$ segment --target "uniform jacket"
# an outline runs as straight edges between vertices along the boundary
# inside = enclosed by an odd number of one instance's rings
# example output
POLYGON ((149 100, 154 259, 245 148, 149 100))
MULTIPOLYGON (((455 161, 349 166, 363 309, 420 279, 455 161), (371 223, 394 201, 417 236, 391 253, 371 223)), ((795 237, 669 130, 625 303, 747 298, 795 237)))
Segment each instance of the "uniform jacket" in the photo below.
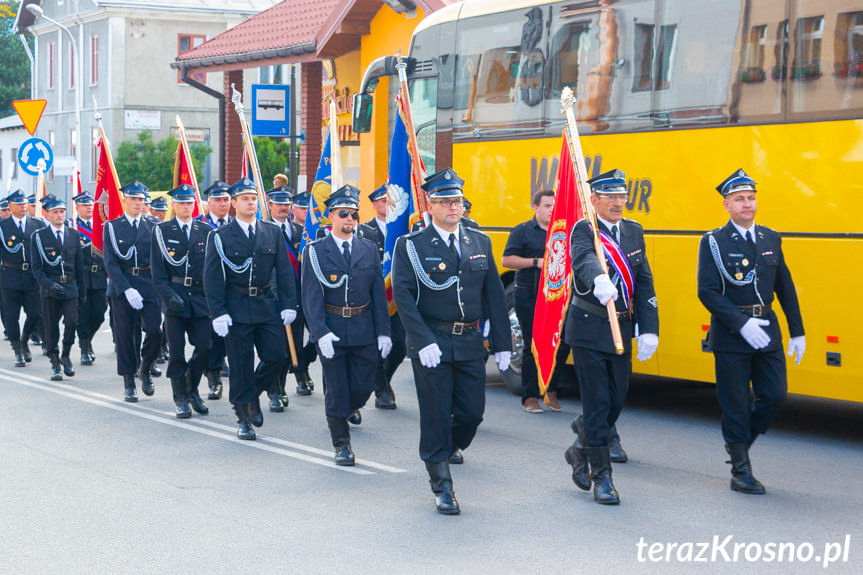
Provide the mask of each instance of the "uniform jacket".
MULTIPOLYGON (((570 244, 574 288, 571 297, 571 302, 565 327, 565 342, 571 345, 607 353, 616 353, 606 312, 600 315, 579 308, 574 305, 577 298, 605 309, 593 295, 594 278, 603 273, 595 251, 592 232, 586 218, 576 223, 571 233, 570 244)), ((659 333, 658 306, 651 272, 647 257, 642 225, 633 220, 622 218, 619 223, 620 246, 632 270, 634 287, 632 297, 633 321, 624 316, 618 317, 625 354, 631 353, 634 323, 638 323, 640 333, 659 333)), ((618 298, 615 304, 619 312, 626 310, 621 283, 617 280, 618 298)), ((600 221, 599 228, 610 235, 610 230, 600 221)), ((609 264, 609 274, 614 274, 609 264)))
POLYGON ((476 229, 460 226, 459 240, 461 255, 458 260, 431 224, 426 228, 400 237, 396 243, 392 274, 393 297, 405 330, 409 357, 417 359, 419 350, 436 342, 443 353, 443 361, 463 361, 485 357, 481 324, 479 330, 455 336, 429 327, 424 319, 445 322, 482 322, 486 315, 491 319, 490 345, 493 352, 511 351, 511 332, 504 291, 496 266, 489 237, 476 229), (420 268, 419 276, 413 266, 408 249, 408 241, 414 246, 420 268), (444 289, 433 289, 424 283, 422 277, 439 286, 449 281, 454 283, 444 289))
POLYGON ((27 263, 28 269, 32 262, 31 255, 31 240, 33 233, 45 226, 44 222, 32 218, 28 215, 25 221, 25 228, 23 237, 11 216, 0 221, 0 239, 3 243, 0 253, 0 262, 5 265, 0 266, 0 288, 6 289, 25 290, 35 289, 37 284, 30 269, 26 270, 21 269, 22 264, 27 263), (4 264, 13 265, 17 267, 8 267, 4 264))
POLYGON ((158 302, 159 298, 150 271, 139 271, 137 275, 131 268, 149 268, 151 263, 151 253, 154 225, 150 217, 140 217, 137 232, 132 226, 124 214, 105 224, 103 232, 103 260, 110 282, 107 292, 107 297, 124 297, 126 288, 134 288, 140 293, 144 301, 158 302), (116 250, 111 238, 112 228, 116 242, 116 250), (131 254, 128 260, 121 257, 131 254))
MULTIPOLYGON (((303 228, 304 227, 290 220, 286 220, 285 223, 290 226, 291 232, 290 241, 281 229, 281 224, 273 219, 273 224, 278 228, 283 239, 286 244, 289 242, 293 252, 297 255, 297 259, 300 259, 299 245, 302 239, 303 228)), ((293 271, 290 276, 294 279, 295 287, 295 291, 298 296, 296 299, 296 309, 301 310, 300 284, 293 271)))
MULTIPOLYGON (((706 233, 701 239, 698 260, 698 297, 711 314, 711 325, 708 340, 714 351, 755 352, 738 332, 750 317, 736 306, 767 305, 773 302, 775 292, 786 316, 791 337, 805 335, 795 287, 783 255, 780 234, 764 226, 756 225, 756 243, 754 247, 743 239, 730 221, 725 226, 706 233), (711 236, 715 239, 722 265, 726 273, 721 273, 712 254, 709 240, 711 236), (731 279, 737 280, 738 275, 745 280, 750 271, 755 271, 754 280, 746 285, 735 285, 731 279)), ((770 319, 770 325, 763 328, 771 338, 770 344, 762 351, 772 351, 782 346, 782 336, 775 312, 771 312, 760 319, 770 319)))
POLYGON ((270 222, 259 220, 255 223, 255 239, 253 244, 235 219, 224 226, 210 233, 207 243, 204 272, 204 288, 210 312, 210 317, 214 319, 225 314, 230 315, 234 323, 254 324, 280 321, 280 310, 296 308, 297 291, 286 247, 279 228, 270 222), (239 274, 224 263, 216 250, 216 237, 220 239, 224 254, 231 264, 241 267, 250 257, 254 260, 250 268, 239 274), (257 288, 271 286, 270 290, 261 295, 249 296, 247 291, 250 286, 257 288), (233 290, 230 286, 246 290, 243 294, 233 290), (275 277, 275 291, 271 288, 275 277))
POLYGON ((81 233, 64 224, 63 229, 63 243, 61 247, 51 226, 44 226, 35 232, 31 239, 31 248, 32 274, 40 288, 41 298, 49 297, 53 299, 64 300, 82 298, 86 295, 84 291, 85 281, 83 262, 83 254, 80 242, 81 233), (60 283, 60 275, 65 275, 74 277, 74 283, 60 283), (49 289, 59 285, 62 289, 62 296, 49 293, 49 289), (56 266, 51 266, 43 257, 39 249, 40 243, 45 257, 52 261, 59 259, 56 266))
MULTIPOLYGON (((84 286, 89 290, 103 290, 107 289, 107 276, 102 257, 93 251, 92 243, 84 234, 80 234, 82 250, 85 279, 84 286)), ((89 229, 85 221, 80 218, 76 218, 76 226, 80 226, 89 229)))
POLYGON ((365 345, 375 345, 377 336, 390 334, 390 327, 387 302, 380 261, 375 243, 356 236, 352 239, 350 269, 335 238, 329 235, 306 246, 303 255, 303 270, 301 274, 303 309, 312 340, 316 341, 330 331, 340 339, 333 345, 339 347, 365 345), (370 309, 358 316, 346 318, 325 311, 325 304, 341 307, 358 307, 371 303, 370 309), (338 283, 344 275, 348 273, 348 280, 336 288, 327 287, 320 282, 314 269, 311 254, 313 250, 323 279, 330 283, 338 283))
POLYGON ((188 240, 182 231, 176 218, 158 224, 151 255, 152 275, 156 288, 166 307, 166 314, 187 318, 208 316, 209 312, 203 286, 204 261, 207 239, 211 229, 206 223, 193 218, 190 223, 191 227, 188 240), (170 302, 175 295, 183 300, 182 311, 173 308, 170 302), (162 252, 163 246, 171 260, 180 261, 188 254, 186 262, 182 265, 173 265, 164 256, 162 252), (171 281, 175 279, 182 280, 190 285, 171 281))

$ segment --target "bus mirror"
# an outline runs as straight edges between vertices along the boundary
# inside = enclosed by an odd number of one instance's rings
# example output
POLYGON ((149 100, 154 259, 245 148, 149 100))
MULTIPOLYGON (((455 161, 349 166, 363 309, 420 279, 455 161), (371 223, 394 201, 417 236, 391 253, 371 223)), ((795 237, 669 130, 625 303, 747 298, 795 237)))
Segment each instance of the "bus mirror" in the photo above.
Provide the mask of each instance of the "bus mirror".
POLYGON ((353 94, 353 103, 352 128, 355 133, 366 133, 370 132, 371 126, 371 120, 373 104, 373 96, 370 94, 353 94))

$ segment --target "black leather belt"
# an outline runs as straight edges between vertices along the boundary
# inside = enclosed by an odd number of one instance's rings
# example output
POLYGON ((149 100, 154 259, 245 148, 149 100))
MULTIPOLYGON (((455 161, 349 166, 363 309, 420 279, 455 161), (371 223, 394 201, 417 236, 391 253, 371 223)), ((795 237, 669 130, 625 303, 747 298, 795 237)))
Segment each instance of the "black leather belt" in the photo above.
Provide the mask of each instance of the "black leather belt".
POLYGON ((252 297, 263 295, 271 291, 273 285, 269 284, 260 287, 254 286, 242 286, 231 284, 227 284, 226 288, 232 291, 252 297))
POLYGON ((28 271, 30 268, 30 262, 24 262, 19 264, 4 262, 2 262, 3 267, 11 268, 14 269, 18 269, 22 271, 28 271))
POLYGON ((185 276, 175 276, 171 278, 171 282, 182 285, 186 287, 199 287, 203 286, 202 280, 196 280, 191 277, 185 276))
POLYGON ((479 330, 480 321, 476 320, 471 322, 447 322, 424 318, 425 323, 432 329, 445 332, 454 335, 458 335, 469 334, 479 330))
MULTIPOLYGON (((573 296, 572 299, 572 305, 578 308, 600 317, 607 318, 608 316, 607 308, 603 307, 573 296)), ((630 320, 632 319, 632 308, 624 311, 617 311, 618 318, 624 318, 630 320)))
POLYGON ((67 284, 75 283, 75 279, 73 275, 64 274, 62 275, 55 275, 45 274, 50 280, 58 283, 67 284))
POLYGON ((371 302, 368 302, 360 306, 352 307, 346 307, 334 306, 329 304, 325 304, 325 309, 326 313, 337 315, 344 318, 349 318, 361 315, 367 311, 371 307, 371 302))
POLYGON ((771 304, 764 305, 756 304, 755 305, 741 306, 737 306, 745 315, 756 318, 761 317, 768 315, 771 311, 771 304))
POLYGON ((150 274, 151 269, 148 265, 147 267, 121 267, 122 271, 127 274, 131 274, 133 276, 147 275, 150 274))

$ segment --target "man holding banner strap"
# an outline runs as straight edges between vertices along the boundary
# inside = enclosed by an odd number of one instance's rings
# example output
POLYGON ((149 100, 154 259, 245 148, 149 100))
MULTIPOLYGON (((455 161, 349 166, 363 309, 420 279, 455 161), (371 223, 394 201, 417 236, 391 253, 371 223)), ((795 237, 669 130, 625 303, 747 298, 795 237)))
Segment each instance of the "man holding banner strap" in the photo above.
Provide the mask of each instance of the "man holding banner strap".
POLYGON ((565 342, 571 345, 580 386, 584 413, 583 425, 577 419, 573 427, 579 437, 566 453, 566 460, 573 468, 573 480, 580 489, 588 490, 593 482, 595 500, 601 504, 617 504, 621 501, 612 481, 609 445, 611 430, 623 408, 631 369, 631 340, 636 333, 639 361, 647 361, 658 347, 658 308, 641 225, 632 220, 621 218, 628 194, 624 172, 613 170, 588 179, 592 192, 590 200, 596 212, 599 232, 609 271, 605 274, 597 256, 590 222, 583 218, 573 228, 570 238, 570 247, 573 275, 573 290, 565 331, 565 342), (622 356, 616 354, 605 304, 611 300, 615 301, 624 348, 622 356), (586 473, 589 460, 590 476, 586 473))

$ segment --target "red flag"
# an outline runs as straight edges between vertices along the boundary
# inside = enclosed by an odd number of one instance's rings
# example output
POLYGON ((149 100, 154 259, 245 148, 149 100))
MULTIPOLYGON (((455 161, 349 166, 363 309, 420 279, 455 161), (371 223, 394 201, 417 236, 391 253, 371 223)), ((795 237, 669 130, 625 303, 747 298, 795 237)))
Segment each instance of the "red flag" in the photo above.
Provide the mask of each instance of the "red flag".
MULTIPOLYGON (((195 190, 195 205, 193 210, 192 217, 196 218, 202 215, 201 206, 201 200, 193 162, 188 146, 184 130, 181 124, 179 124, 179 132, 180 137, 175 155, 175 161, 173 173, 173 188, 185 184, 191 185, 195 190)), ((176 120, 179 122, 179 116, 176 120)))
POLYGON ((95 208, 93 214, 93 235, 92 239, 93 247, 101 254, 103 247, 103 229, 105 223, 122 215, 123 210, 119 188, 119 181, 104 131, 100 125, 99 158, 95 194, 95 208))
POLYGON ((578 184, 565 134, 558 169, 554 204, 547 232, 545 252, 539 285, 534 318, 532 348, 537 367, 540 392, 544 397, 555 368, 555 359, 562 332, 564 318, 569 303, 571 288, 570 232, 575 224, 583 216, 578 193, 578 184))

